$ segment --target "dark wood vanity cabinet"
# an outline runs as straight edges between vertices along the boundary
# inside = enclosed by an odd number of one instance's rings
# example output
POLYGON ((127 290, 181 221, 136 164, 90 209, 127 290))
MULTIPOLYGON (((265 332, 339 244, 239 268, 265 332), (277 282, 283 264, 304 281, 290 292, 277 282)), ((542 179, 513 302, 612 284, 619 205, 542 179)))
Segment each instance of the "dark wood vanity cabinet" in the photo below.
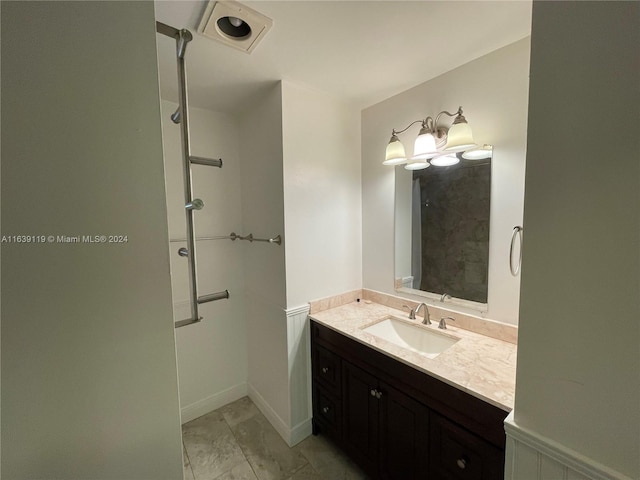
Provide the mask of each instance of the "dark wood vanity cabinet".
POLYGON ((431 433, 430 452, 431 466, 430 471, 433 478, 447 480, 470 479, 503 479, 504 461, 504 450, 499 449, 443 417, 432 412, 430 432, 431 433))
POLYGON ((505 436, 502 424, 507 412, 486 403, 409 366, 397 361, 312 320, 313 425, 314 433, 322 432, 337 444, 373 478, 389 480, 429 479, 434 480, 499 480, 503 478, 505 436))
POLYGON ((342 394, 343 412, 343 444, 345 451, 369 472, 378 472, 380 478, 389 479, 399 478, 406 479, 426 478, 426 459, 428 455, 428 416, 424 406, 364 370, 344 360, 343 365, 343 390, 342 394))

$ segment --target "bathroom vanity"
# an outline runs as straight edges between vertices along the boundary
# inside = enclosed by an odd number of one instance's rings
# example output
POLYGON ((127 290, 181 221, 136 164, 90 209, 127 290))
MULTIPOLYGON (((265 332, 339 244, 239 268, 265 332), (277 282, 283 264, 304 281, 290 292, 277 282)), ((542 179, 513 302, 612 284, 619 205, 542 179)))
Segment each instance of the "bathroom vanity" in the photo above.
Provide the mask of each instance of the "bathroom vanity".
POLYGON ((418 318, 410 327, 432 330, 434 335, 446 335, 458 339, 455 344, 432 358, 409 348, 404 348, 367 332, 368 327, 391 317, 403 322, 411 323, 402 312, 381 306, 354 303, 311 315, 313 422, 314 433, 320 432, 333 440, 374 479, 472 479, 493 480, 503 478, 505 438, 503 421, 512 407, 515 372, 515 345, 451 327, 445 331, 437 331, 437 321, 428 327, 421 325, 418 318))

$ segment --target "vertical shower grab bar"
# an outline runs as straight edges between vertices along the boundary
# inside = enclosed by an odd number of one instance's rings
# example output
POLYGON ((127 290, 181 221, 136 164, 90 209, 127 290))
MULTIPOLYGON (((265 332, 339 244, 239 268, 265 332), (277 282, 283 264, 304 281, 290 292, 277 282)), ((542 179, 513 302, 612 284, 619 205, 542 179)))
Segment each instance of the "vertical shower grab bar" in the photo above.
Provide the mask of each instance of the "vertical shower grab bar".
MULTIPOLYGON (((191 33, 183 29, 178 31, 178 38, 176 38, 179 103, 181 135, 183 159, 183 171, 185 206, 193 201, 191 171, 189 159, 190 151, 188 101, 185 61, 184 57, 187 43, 192 39, 191 33)), ((180 326, 201 321, 198 310, 196 252, 193 218, 194 210, 189 208, 185 208, 187 234, 186 239, 188 253, 188 266, 189 288, 191 318, 182 322, 180 326)))
POLYGON ((160 22, 156 22, 156 32, 176 39, 176 48, 178 79, 179 103, 178 109, 171 117, 172 121, 181 125, 181 134, 183 161, 185 208, 187 234, 186 238, 187 249, 180 254, 188 258, 189 293, 191 317, 174 323, 176 328, 199 322, 203 319, 199 315, 198 304, 229 298, 228 290, 198 297, 197 286, 196 250, 193 217, 194 208, 190 208, 197 199, 193 199, 191 171, 191 163, 195 164, 222 167, 222 159, 208 159, 200 157, 192 157, 190 149, 188 103, 185 55, 187 45, 193 38, 192 34, 186 29, 179 30, 160 22))

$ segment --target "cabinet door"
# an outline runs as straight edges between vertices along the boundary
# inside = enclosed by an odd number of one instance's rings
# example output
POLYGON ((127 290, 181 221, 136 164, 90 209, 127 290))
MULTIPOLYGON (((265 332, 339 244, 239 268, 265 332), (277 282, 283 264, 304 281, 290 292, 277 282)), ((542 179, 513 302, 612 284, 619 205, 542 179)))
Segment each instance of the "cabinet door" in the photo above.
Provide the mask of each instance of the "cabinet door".
POLYGON ((400 479, 404 480, 423 479, 427 478, 429 445, 428 416, 428 408, 412 398, 382 382, 379 389, 381 393, 379 434, 380 470, 381 478, 390 480, 400 479))
POLYGON ((320 431, 337 442, 341 442, 342 428, 342 421, 341 410, 342 406, 340 400, 326 391, 319 384, 313 384, 313 419, 315 431, 320 431))
POLYGON ((337 397, 341 397, 341 361, 339 356, 332 352, 320 346, 315 345, 312 361, 313 375, 314 380, 322 384, 324 388, 337 397))
POLYGON ((432 412, 430 420, 431 439, 430 444, 430 472, 434 478, 445 480, 501 480, 504 476, 504 452, 452 422, 432 412))
POLYGON ((343 360, 343 440, 345 449, 360 466, 370 472, 375 472, 377 468, 379 399, 375 394, 379 391, 377 378, 363 370, 343 360))

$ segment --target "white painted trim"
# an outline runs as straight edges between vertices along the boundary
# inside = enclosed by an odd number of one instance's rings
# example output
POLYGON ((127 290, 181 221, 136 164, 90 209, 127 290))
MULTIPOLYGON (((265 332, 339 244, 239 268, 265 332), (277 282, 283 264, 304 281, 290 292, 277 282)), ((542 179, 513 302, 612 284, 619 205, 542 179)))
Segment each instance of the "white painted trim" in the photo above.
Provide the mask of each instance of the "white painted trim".
POLYGON ((290 448, 306 438, 312 433, 312 419, 308 418, 291 429, 272 408, 255 388, 251 384, 247 384, 249 397, 274 428, 280 435, 290 448))
POLYGON ((290 428, 287 424, 275 411, 258 391, 248 382, 247 387, 249 397, 257 407, 263 414, 288 445, 291 446, 289 442, 291 434, 290 428))
POLYGON ((237 400, 247 395, 247 383, 242 383, 234 386, 181 408, 181 423, 184 424, 192 420, 237 400))
POLYGON ((293 307, 291 308, 285 309, 286 316, 289 317, 300 314, 304 313, 308 315, 310 309, 310 305, 309 304, 305 304, 297 307, 293 307))
POLYGON ((514 420, 514 412, 512 411, 507 417, 504 422, 505 430, 508 438, 525 445, 533 449, 539 453, 592 480, 632 480, 631 478, 591 459, 551 439, 537 433, 531 430, 517 425, 514 420))
MULTIPOLYGON (((312 434, 312 421, 311 417, 306 418, 291 428, 278 414, 271 406, 254 386, 249 383, 247 385, 247 394, 261 412, 287 444, 291 448, 312 434)), ((311 411, 310 363, 307 358, 305 381, 304 384, 296 385, 298 392, 289 391, 289 394, 299 396, 306 397, 308 403, 307 412, 311 411)), ((293 322, 300 316, 304 317, 305 326, 306 325, 310 307, 309 303, 304 305, 284 310, 287 319, 287 323, 293 322)), ((308 342, 308 334, 303 338, 308 342)), ((310 352, 307 344, 306 353, 310 352)), ((292 334, 291 333, 288 327, 288 334, 292 334)), ((290 364, 293 358, 289 358, 290 364)), ((296 388, 289 385, 289 388, 296 388)))
POLYGON ((290 436, 289 446, 292 447, 308 437, 312 434, 312 418, 308 418, 308 419, 298 424, 291 429, 290 436))
MULTIPOLYGON (((287 442, 290 447, 294 446, 312 434, 311 401, 311 376, 310 353, 310 338, 308 326, 308 317, 310 310, 310 304, 306 304, 301 306, 284 310, 287 317, 289 341, 295 333, 291 327, 293 322, 303 322, 298 324, 297 328, 303 327, 301 331, 302 335, 304 358, 300 359, 304 364, 304 377, 303 379, 292 374, 292 363, 294 359, 291 354, 291 344, 289 344, 290 394, 292 405, 297 401, 302 399, 306 405, 306 410, 308 417, 298 423, 290 429, 287 442)), ((292 422, 297 420, 292 417, 292 422)), ((293 408, 292 415, 294 415, 293 408)))

